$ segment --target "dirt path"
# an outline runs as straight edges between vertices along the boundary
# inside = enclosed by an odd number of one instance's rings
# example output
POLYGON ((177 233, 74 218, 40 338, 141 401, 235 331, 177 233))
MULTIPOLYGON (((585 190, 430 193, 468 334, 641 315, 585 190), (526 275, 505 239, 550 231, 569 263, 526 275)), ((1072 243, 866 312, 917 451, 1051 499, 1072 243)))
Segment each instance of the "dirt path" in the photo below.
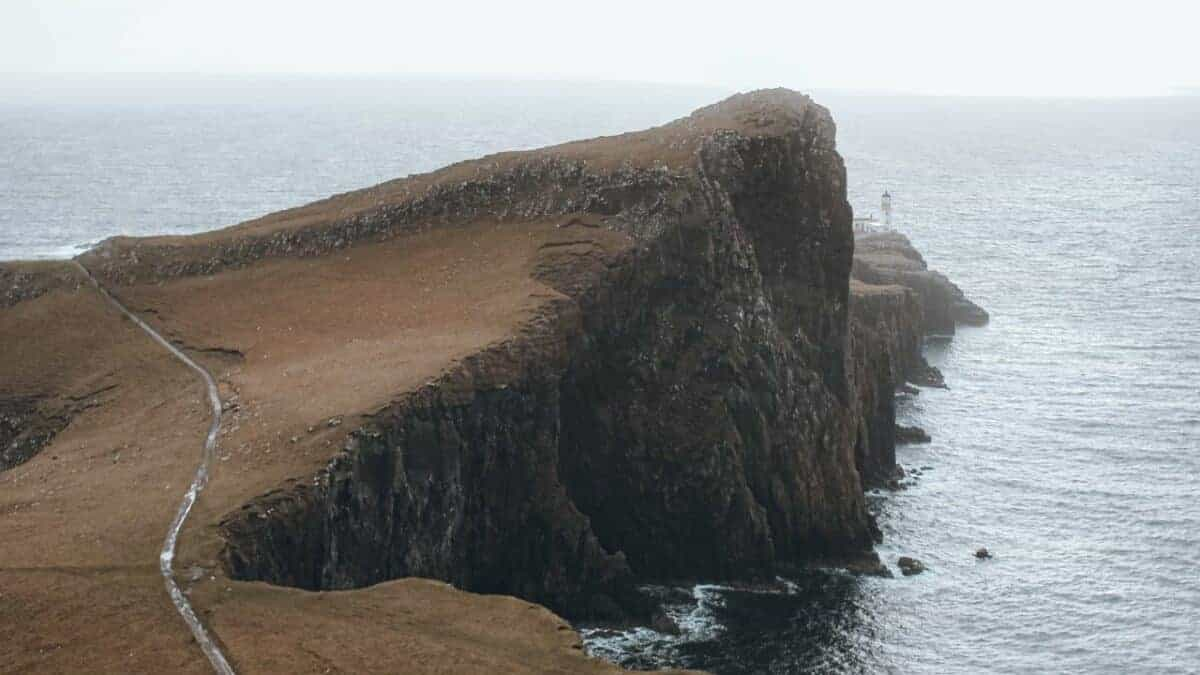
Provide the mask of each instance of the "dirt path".
POLYGON ((199 494, 207 484, 210 464, 215 451, 216 441, 220 428, 222 406, 215 380, 209 372, 164 338, 105 290, 84 266, 76 262, 80 270, 103 297, 161 346, 199 375, 205 385, 212 413, 210 426, 205 439, 200 464, 167 532, 159 557, 159 568, 173 603, 216 672, 222 675, 233 675, 234 671, 220 650, 210 637, 174 578, 173 564, 178 536, 199 494))

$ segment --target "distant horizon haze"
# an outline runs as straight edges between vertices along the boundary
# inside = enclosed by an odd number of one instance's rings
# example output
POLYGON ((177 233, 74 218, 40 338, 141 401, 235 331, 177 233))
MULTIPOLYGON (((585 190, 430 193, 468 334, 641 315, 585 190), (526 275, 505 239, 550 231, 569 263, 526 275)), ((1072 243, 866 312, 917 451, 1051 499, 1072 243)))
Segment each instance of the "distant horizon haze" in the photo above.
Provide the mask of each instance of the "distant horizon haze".
POLYGON ((497 96, 516 95, 526 97, 533 91, 549 96, 601 96, 608 90, 630 90, 707 92, 711 103, 740 92, 783 86, 815 97, 820 104, 822 96, 908 99, 937 98, 969 100, 1128 100, 1200 96, 1200 87, 1178 86, 1152 93, 1030 94, 935 93, 894 89, 804 86, 796 83, 764 83, 741 87, 721 84, 547 76, 543 77, 469 73, 407 73, 207 72, 108 72, 36 73, 0 72, 0 104, 23 103, 181 103, 294 102, 313 104, 312 91, 336 89, 362 102, 378 97, 381 102, 402 91, 420 91, 425 97, 441 90, 454 97, 460 97, 464 86, 480 86, 482 95, 497 96), (398 88, 391 90, 371 89, 380 86, 398 88))
POLYGON ((788 4, 753 2, 740 4, 610 1, 599 12, 591 6, 523 0, 503 4, 443 3, 395 6, 360 0, 345 0, 336 7, 314 2, 212 0, 203 4, 173 0, 96 0, 85 5, 67 0, 6 0, 0 7, 0 73, 9 84, 37 77, 147 73, 255 77, 305 74, 342 77, 367 76, 666 83, 744 90, 769 86, 916 95, 1115 97, 1196 93, 1200 45, 1193 32, 1200 23, 1200 5, 1159 0, 1143 0, 1132 10, 1126 3, 1014 0, 999 7, 931 0, 897 3, 855 1, 788 4))

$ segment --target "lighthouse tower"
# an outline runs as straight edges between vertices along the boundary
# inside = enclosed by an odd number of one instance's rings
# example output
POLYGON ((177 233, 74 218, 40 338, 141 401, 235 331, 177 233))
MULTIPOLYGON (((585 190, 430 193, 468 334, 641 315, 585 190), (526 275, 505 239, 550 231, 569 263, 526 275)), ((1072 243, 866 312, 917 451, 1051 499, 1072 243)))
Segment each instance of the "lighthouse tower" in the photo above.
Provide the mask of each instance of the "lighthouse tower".
POLYGON ((892 225, 892 198, 889 192, 885 191, 882 196, 881 201, 881 207, 884 217, 885 224, 889 229, 892 225))

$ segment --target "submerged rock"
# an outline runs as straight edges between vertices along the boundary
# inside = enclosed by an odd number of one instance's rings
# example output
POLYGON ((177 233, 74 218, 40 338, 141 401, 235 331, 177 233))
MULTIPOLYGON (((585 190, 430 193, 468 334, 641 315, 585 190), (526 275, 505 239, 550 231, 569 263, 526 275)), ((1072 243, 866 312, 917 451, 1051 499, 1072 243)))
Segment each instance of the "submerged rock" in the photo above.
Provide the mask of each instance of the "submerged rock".
POLYGON ((920 561, 914 558, 906 556, 900 556, 897 562, 899 568, 904 576, 910 576, 922 573, 928 568, 920 561))

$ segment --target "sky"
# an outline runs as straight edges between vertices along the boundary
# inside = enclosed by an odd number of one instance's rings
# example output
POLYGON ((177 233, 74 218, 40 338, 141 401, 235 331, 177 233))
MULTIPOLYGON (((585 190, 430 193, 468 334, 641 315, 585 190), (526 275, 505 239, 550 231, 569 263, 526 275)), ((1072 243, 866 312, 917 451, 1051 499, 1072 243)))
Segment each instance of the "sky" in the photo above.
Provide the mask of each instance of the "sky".
POLYGON ((793 2, 606 0, 588 3, 559 0, 372 2, 357 0, 0 0, 0 73, 50 80, 65 73, 342 74, 632 81, 713 85, 737 90, 766 86, 954 95, 1133 96, 1178 93, 1200 87, 1200 3, 1189 0, 1123 2, 1056 0, 990 2, 927 0, 793 2))

